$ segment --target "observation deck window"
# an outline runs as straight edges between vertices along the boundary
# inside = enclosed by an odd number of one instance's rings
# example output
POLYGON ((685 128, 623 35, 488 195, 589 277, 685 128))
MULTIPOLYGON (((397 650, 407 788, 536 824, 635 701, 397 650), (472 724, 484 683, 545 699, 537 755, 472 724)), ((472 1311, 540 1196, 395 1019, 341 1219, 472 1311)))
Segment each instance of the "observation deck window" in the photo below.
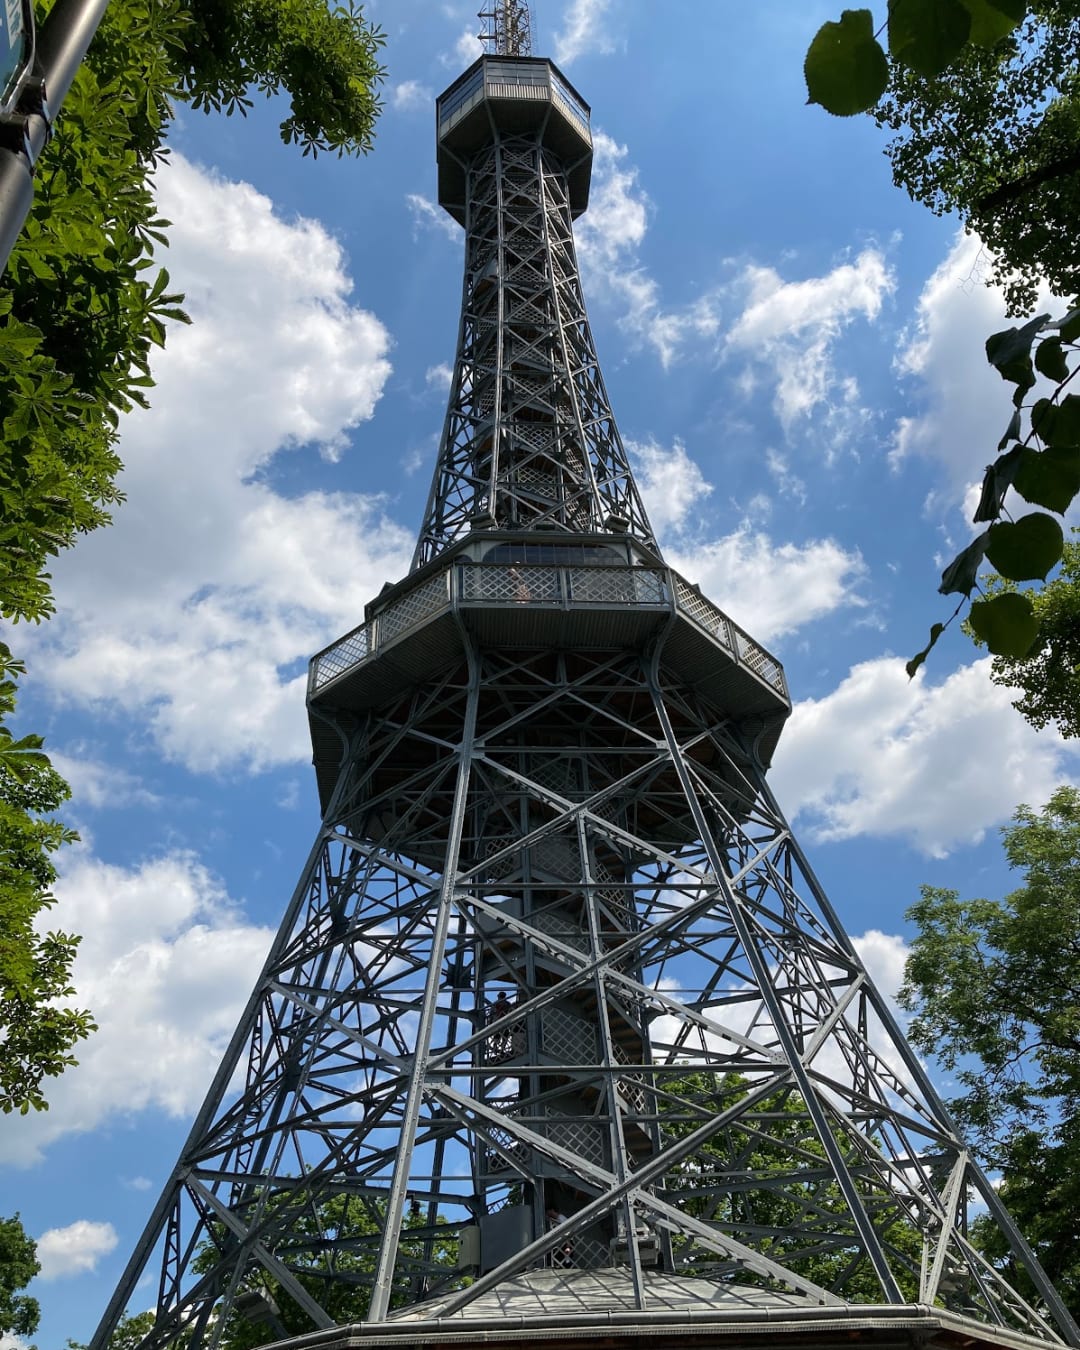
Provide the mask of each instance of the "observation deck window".
POLYGON ((498 543, 485 552, 482 559, 484 563, 527 564, 558 566, 627 566, 627 557, 624 549, 601 545, 590 545, 549 542, 540 543, 515 541, 498 543))

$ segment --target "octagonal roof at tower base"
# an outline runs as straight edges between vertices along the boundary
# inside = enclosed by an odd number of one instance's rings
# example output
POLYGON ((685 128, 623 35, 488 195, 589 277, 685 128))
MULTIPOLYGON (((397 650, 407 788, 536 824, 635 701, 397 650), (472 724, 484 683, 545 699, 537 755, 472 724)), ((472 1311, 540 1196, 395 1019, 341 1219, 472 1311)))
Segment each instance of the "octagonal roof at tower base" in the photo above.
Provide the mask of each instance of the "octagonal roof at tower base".
POLYGON ((644 1270, 643 1274, 648 1311, 637 1310, 629 1268, 576 1270, 533 1270, 506 1280, 457 1311, 446 1315, 438 1298, 397 1312, 387 1322, 357 1324, 311 1333, 266 1345, 265 1350, 370 1350, 379 1347, 478 1350, 482 1347, 556 1345, 563 1350, 734 1350, 855 1350, 1042 1350, 1062 1342, 1041 1340, 924 1305, 822 1305, 801 1294, 644 1270))

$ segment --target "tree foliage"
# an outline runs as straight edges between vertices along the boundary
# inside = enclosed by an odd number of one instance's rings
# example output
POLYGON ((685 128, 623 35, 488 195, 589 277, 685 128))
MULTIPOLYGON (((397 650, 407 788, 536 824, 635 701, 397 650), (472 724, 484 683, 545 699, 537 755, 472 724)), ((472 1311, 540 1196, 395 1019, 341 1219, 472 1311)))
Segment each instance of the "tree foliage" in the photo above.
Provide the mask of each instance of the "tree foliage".
MULTIPOLYGON (((918 926, 900 999, 914 1014, 910 1035, 915 1046, 938 1059, 957 1079, 963 1094, 951 1104, 988 1166, 1003 1173, 1002 1195, 1075 1317, 1080 1310, 1080 1245, 1076 1219, 1080 1209, 1080 875, 1080 790, 1063 786, 1040 813, 1022 805, 1003 834, 1008 863, 1023 874, 1023 885, 1001 900, 962 900, 957 891, 926 887, 907 916, 918 926)), ((990 1259, 1006 1259, 986 1228, 981 1235, 990 1259)))
POLYGON ((11 1218, 0 1220, 0 1332, 23 1336, 32 1334, 38 1326, 40 1314, 39 1305, 35 1299, 20 1292, 41 1269, 36 1257, 36 1244, 25 1232, 18 1213, 11 1218))
POLYGON ((1037 729, 1054 723, 1064 737, 1080 738, 1080 536, 1072 542, 1065 543, 1061 572, 1043 587, 1029 595, 1032 612, 1038 625, 1038 636, 1032 649, 1021 659, 997 656, 991 666, 994 683, 1022 691, 1013 706, 1037 729))
MULTIPOLYGON (((0 1111, 45 1109, 43 1082, 74 1063, 72 1048, 94 1028, 89 1013, 56 1003, 73 994, 70 976, 78 939, 61 931, 40 932, 39 919, 55 903, 50 888, 57 874, 52 858, 60 847, 78 837, 52 816, 71 793, 41 750, 41 738, 32 735, 16 739, 0 721, 0 1047, 0 1111)), ((15 687, 10 653, 0 644, 0 719, 13 708, 15 687)))
MULTIPOLYGON (((154 1325, 154 1314, 148 1310, 138 1314, 122 1317, 108 1342, 108 1350, 137 1350, 154 1325)), ((68 1339, 66 1343, 67 1350, 89 1350, 85 1344, 68 1339)))
MULTIPOLYGON (((1080 257, 1075 246, 1080 212, 1080 4, 1075 0, 1038 0, 1016 29, 1002 32, 1011 16, 986 30, 987 43, 968 41, 943 73, 926 75, 899 59, 890 66, 888 89, 874 111, 879 124, 898 133, 888 147, 896 184, 936 213, 956 212, 981 238, 993 257, 992 280, 1003 287, 1012 314, 1030 313, 1043 279, 1061 296, 1080 292, 1080 257)), ((995 10, 987 4, 971 8, 972 23, 979 14, 993 21, 995 10)))
POLYGON ((1020 672, 1031 662, 1030 680, 1041 686, 1040 669, 1060 670, 1077 644, 1068 627, 1053 623, 1054 616, 1068 610, 1073 583, 1067 570, 1056 578, 1053 604, 1041 603, 1041 593, 979 582, 980 570, 987 561, 1005 582, 1044 581, 1065 557, 1065 539, 1061 520, 1080 492, 1080 395, 1067 391, 1080 368, 1080 302, 1058 323, 1045 315, 992 336, 986 343, 988 360, 1014 388, 1012 412, 993 461, 985 469, 982 490, 972 522, 987 525, 945 569, 939 590, 944 595, 960 594, 961 600, 949 621, 932 625, 928 645, 906 665, 912 676, 976 590, 982 597, 971 602, 968 618, 974 638, 1005 663, 1021 684, 1020 672), (1050 394, 1030 399, 1039 374, 1057 383, 1050 394), (1010 492, 1038 510, 1012 515, 1010 492))
MULTIPOLYGON (((853 1302, 879 1302, 882 1287, 854 1229, 850 1211, 803 1098, 798 1092, 786 1087, 762 1099, 733 1126, 711 1137, 682 1166, 688 1189, 681 1195, 675 1182, 668 1184, 669 1199, 695 1217, 701 1218, 785 1268, 853 1302), (701 1194, 714 1186, 713 1195, 701 1194)), ((865 1166, 865 1153, 838 1116, 832 1132, 892 1262, 902 1288, 913 1301, 917 1298, 922 1237, 891 1193, 865 1166)), ((718 1116, 746 1098, 753 1084, 739 1075, 698 1071, 669 1079, 660 1105, 662 1133, 669 1138, 681 1138, 702 1124, 702 1111, 718 1116)))
POLYGON ((40 620, 52 610, 47 561, 83 533, 104 524, 118 501, 116 440, 119 416, 146 402, 152 348, 164 344, 166 322, 187 320, 154 253, 166 240, 153 197, 153 181, 176 105, 185 102, 207 111, 245 111, 252 91, 290 94, 290 112, 281 124, 281 137, 308 152, 360 153, 370 148, 378 101, 380 31, 365 22, 360 7, 334 8, 314 0, 113 0, 64 105, 55 134, 40 159, 32 213, 0 287, 0 405, 5 452, 0 462, 0 610, 7 618, 40 620))
MULTIPOLYGON (((158 259, 167 226, 154 205, 153 179, 175 109, 181 102, 210 111, 245 111, 252 91, 290 96, 280 135, 307 153, 355 154, 369 149, 378 102, 380 34, 354 5, 337 9, 320 0, 112 0, 37 168, 33 209, 0 287, 0 617, 40 623, 53 609, 48 562, 85 533, 105 524, 119 500, 117 440, 120 417, 148 400, 151 350, 164 344, 167 323, 188 321, 158 259)), ((38 934, 34 917, 51 904, 52 854, 74 836, 49 817, 69 791, 49 764, 38 737, 15 738, 7 725, 16 705, 14 675, 20 668, 5 646, 0 663, 0 1019, 0 1109, 45 1107, 41 1083, 74 1062, 69 1050, 92 1027, 87 1013, 55 1007, 54 999, 67 995, 76 939, 63 933, 38 934)))
MULTIPOLYGON (((886 23, 875 33, 871 10, 845 11, 838 23, 825 23, 811 44, 804 67, 811 101, 840 116, 876 109, 878 122, 904 132, 890 146, 896 181, 936 211, 956 210, 995 252, 996 279, 1002 282, 1014 312, 1030 308, 1043 277, 1066 296, 1080 286, 1080 253, 1076 232, 1080 200, 1080 0, 1035 0, 1028 15, 1028 0, 889 0, 886 23), (887 54, 877 39, 887 29, 887 54)), ((1080 490, 1080 396, 1066 391, 1080 366, 1080 304, 1079 299, 1057 324, 1047 314, 992 336, 986 343, 987 359, 1014 388, 1014 411, 987 472, 974 522, 989 526, 946 567, 939 591, 962 597, 950 619, 932 624, 927 645, 906 665, 912 677, 946 629, 968 604, 985 559, 1008 581, 1045 580, 1064 555, 1060 521, 1080 490), (1041 510, 1013 519, 1004 504, 1009 490, 1041 510), (1055 387, 1049 396, 1026 401, 1040 374, 1055 387)), ((1006 588, 971 602, 968 628, 995 656, 1014 663, 1059 645, 1049 627, 1044 634, 1030 594, 1006 588)))

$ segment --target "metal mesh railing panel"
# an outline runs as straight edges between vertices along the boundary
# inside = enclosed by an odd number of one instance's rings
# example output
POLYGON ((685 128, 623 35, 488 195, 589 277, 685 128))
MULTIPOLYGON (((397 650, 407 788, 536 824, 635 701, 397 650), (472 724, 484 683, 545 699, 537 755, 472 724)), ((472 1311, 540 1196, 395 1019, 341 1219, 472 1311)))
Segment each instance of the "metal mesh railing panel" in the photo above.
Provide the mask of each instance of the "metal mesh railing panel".
POLYGON ((605 1126, 558 1115, 553 1109, 549 1108, 549 1118, 544 1131, 550 1141, 596 1165, 603 1165, 605 1161, 605 1126))
POLYGON ((736 639, 740 660, 774 688, 781 692, 785 692, 785 685, 782 668, 774 659, 745 634, 736 629, 736 639))
POLYGON ((543 1047, 546 1054, 566 1065, 578 1065, 595 1063, 597 1055, 596 1033, 594 1028, 582 1018, 575 1016, 556 1006, 551 1006, 543 1012, 541 1020, 543 1047))
POLYGON ((349 633, 333 646, 315 658, 313 663, 312 688, 317 690, 338 676, 367 658, 372 653, 372 625, 365 624, 349 633))
POLYGON ((448 572, 442 572, 392 603, 378 618, 380 645, 392 640, 421 621, 430 617, 448 604, 448 572))
POLYGON ((734 650, 728 621, 720 610, 680 578, 676 578, 676 591, 678 607, 713 636, 728 650, 734 650))
POLYGON ((461 576, 462 599, 506 601, 518 603, 549 603, 561 600, 560 574, 558 568, 537 566, 476 564, 462 567, 461 576))
POLYGON ((570 595, 575 602, 598 603, 656 604, 664 601, 663 573, 647 569, 606 566, 575 568, 570 569, 570 595))

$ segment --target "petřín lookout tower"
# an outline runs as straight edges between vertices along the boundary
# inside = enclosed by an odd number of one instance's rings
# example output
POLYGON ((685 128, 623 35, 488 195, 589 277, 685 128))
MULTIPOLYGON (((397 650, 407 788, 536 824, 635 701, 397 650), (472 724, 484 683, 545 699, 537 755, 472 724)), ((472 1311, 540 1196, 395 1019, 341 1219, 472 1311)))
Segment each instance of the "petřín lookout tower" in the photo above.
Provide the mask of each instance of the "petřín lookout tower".
POLYGON ((156 1321, 141 1346, 209 1350, 279 1343, 324 1349, 556 1343, 578 1347, 759 1345, 1003 1347, 1080 1342, 1076 1327, 966 1148, 818 884, 764 779, 790 705, 781 665, 663 561, 629 467, 598 366, 576 263, 571 221, 587 209, 591 160, 590 109, 551 61, 530 55, 528 12, 521 0, 500 0, 489 13, 489 48, 437 101, 439 202, 466 231, 462 314, 447 419, 411 572, 369 604, 364 623, 312 659, 308 699, 323 826, 222 1065, 91 1346, 104 1350, 120 1315, 156 1299, 156 1321), (971 1245, 968 1220, 982 1212, 998 1225, 1012 1251, 1009 1281, 971 1245))

